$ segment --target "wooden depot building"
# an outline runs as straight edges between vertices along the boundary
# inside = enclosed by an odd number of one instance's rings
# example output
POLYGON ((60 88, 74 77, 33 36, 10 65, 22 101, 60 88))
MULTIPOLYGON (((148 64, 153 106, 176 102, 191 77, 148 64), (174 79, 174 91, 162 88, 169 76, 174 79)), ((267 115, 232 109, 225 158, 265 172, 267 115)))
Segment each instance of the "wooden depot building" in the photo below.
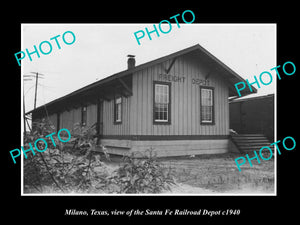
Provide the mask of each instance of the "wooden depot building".
MULTIPOLYGON (((82 126, 89 126, 96 125, 97 135, 100 144, 104 145, 111 154, 125 155, 134 152, 144 153, 151 148, 159 156, 171 156, 205 154, 225 153, 229 151, 229 97, 237 96, 234 84, 245 80, 198 44, 171 54, 140 65, 136 66, 134 56, 128 54, 128 69, 112 75, 82 88, 33 110, 27 113, 32 113, 32 120, 36 121, 47 116, 57 129, 66 128, 72 132, 74 124, 80 122, 82 126)), ((250 94, 249 89, 244 89, 242 95, 250 94)), ((254 93, 257 90, 253 87, 254 93)))

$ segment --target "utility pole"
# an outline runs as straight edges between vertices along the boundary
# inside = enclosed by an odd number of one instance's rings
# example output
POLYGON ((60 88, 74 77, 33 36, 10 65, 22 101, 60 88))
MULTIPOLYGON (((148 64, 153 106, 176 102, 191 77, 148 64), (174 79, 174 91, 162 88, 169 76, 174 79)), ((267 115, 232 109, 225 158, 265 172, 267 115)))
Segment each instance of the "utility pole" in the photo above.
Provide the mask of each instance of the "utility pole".
POLYGON ((24 89, 24 85, 23 87, 23 121, 24 125, 23 123, 24 127, 24 132, 26 135, 26 122, 25 119, 26 121, 25 110, 25 100, 24 89))
MULTIPOLYGON (((32 79, 28 78, 29 77, 35 77, 36 81, 35 88, 35 92, 34 105, 34 109, 36 109, 37 92, 38 80, 38 78, 42 78, 43 80, 43 77, 39 77, 39 76, 43 76, 43 74, 36 72, 30 72, 36 75, 23 75, 24 78, 23 81, 30 80, 32 79)), ((24 130, 26 134, 26 128, 25 119, 26 121, 27 122, 28 122, 26 117, 25 114, 25 101, 24 86, 23 89, 23 106, 24 126, 24 130)))
POLYGON ((24 79, 23 77, 23 118, 24 132, 26 135, 26 123, 25 108, 25 101, 24 86, 24 81, 29 81, 32 79, 28 78, 24 78, 26 77, 30 77, 34 75, 23 75, 24 79))
MULTIPOLYGON (((39 76, 42 75, 43 75, 43 74, 36 72, 30 72, 37 75, 34 77, 36 77, 35 92, 34 105, 34 109, 36 109, 36 104, 37 96, 37 92, 38 80, 39 76)), ((40 77, 40 78, 44 78, 42 77, 40 77)))

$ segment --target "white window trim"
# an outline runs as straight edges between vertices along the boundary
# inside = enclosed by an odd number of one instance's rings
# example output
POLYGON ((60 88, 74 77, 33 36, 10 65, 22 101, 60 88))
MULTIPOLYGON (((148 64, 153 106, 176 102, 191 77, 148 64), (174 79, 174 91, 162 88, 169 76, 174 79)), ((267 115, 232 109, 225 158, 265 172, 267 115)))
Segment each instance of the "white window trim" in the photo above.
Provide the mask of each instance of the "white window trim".
POLYGON ((213 87, 209 87, 203 86, 204 87, 200 87, 201 96, 200 103, 200 107, 203 107, 202 102, 202 90, 205 89, 203 90, 208 90, 211 95, 211 100, 212 106, 211 104, 212 109, 211 114, 211 120, 202 120, 202 108, 199 110, 201 110, 200 113, 200 121, 202 124, 206 124, 210 125, 211 124, 213 125, 215 123, 214 118, 215 114, 214 116, 214 109, 215 105, 214 100, 214 89, 213 87))

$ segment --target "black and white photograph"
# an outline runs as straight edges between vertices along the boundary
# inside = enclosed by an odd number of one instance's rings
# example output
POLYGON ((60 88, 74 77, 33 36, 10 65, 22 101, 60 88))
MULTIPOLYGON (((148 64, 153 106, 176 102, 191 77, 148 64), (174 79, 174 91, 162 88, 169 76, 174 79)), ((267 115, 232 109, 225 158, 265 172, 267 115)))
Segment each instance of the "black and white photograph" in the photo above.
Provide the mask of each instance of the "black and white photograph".
POLYGON ((160 25, 146 24, 22 24, 22 50, 17 61, 22 64, 23 86, 23 116, 22 131, 25 135, 23 144, 27 158, 22 156, 22 195, 215 195, 276 195, 276 153, 271 145, 274 141, 276 80, 269 76, 258 77, 264 71, 270 71, 276 65, 276 24, 187 24, 165 23, 160 25), (271 146, 255 158, 254 152, 265 146, 271 146))
POLYGON ((297 130, 297 32, 296 15, 292 9, 297 7, 290 3, 274 3, 278 8, 255 3, 234 5, 212 2, 211 6, 197 2, 198 7, 190 7, 175 3, 165 5, 146 2, 127 2, 123 5, 114 1, 114 8, 99 2, 67 3, 68 7, 55 3, 37 4, 26 2, 26 6, 6 7, 7 13, 3 14, 2 64, 5 69, 2 74, 2 124, 3 136, 2 175, 4 220, 14 223, 17 218, 26 223, 71 224, 75 223, 112 224, 239 224, 244 222, 253 224, 272 223, 281 219, 293 222, 297 215, 297 175, 298 169, 297 130))

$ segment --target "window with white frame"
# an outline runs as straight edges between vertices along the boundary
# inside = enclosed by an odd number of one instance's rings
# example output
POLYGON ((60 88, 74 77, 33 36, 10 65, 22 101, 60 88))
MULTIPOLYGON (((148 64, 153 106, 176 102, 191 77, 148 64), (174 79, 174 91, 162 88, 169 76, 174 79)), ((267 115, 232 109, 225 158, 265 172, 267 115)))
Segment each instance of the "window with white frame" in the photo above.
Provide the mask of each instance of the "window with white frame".
POLYGON ((156 82, 154 84, 154 122, 161 123, 169 123, 170 121, 170 83, 156 82))
POLYGON ((115 98, 114 117, 114 122, 117 123, 121 123, 122 119, 122 97, 117 97, 119 98, 115 98))
POLYGON ((214 122, 214 101, 213 97, 214 93, 214 89, 209 87, 202 87, 200 88, 201 104, 201 116, 200 114, 201 123, 206 124, 213 124, 214 122))

